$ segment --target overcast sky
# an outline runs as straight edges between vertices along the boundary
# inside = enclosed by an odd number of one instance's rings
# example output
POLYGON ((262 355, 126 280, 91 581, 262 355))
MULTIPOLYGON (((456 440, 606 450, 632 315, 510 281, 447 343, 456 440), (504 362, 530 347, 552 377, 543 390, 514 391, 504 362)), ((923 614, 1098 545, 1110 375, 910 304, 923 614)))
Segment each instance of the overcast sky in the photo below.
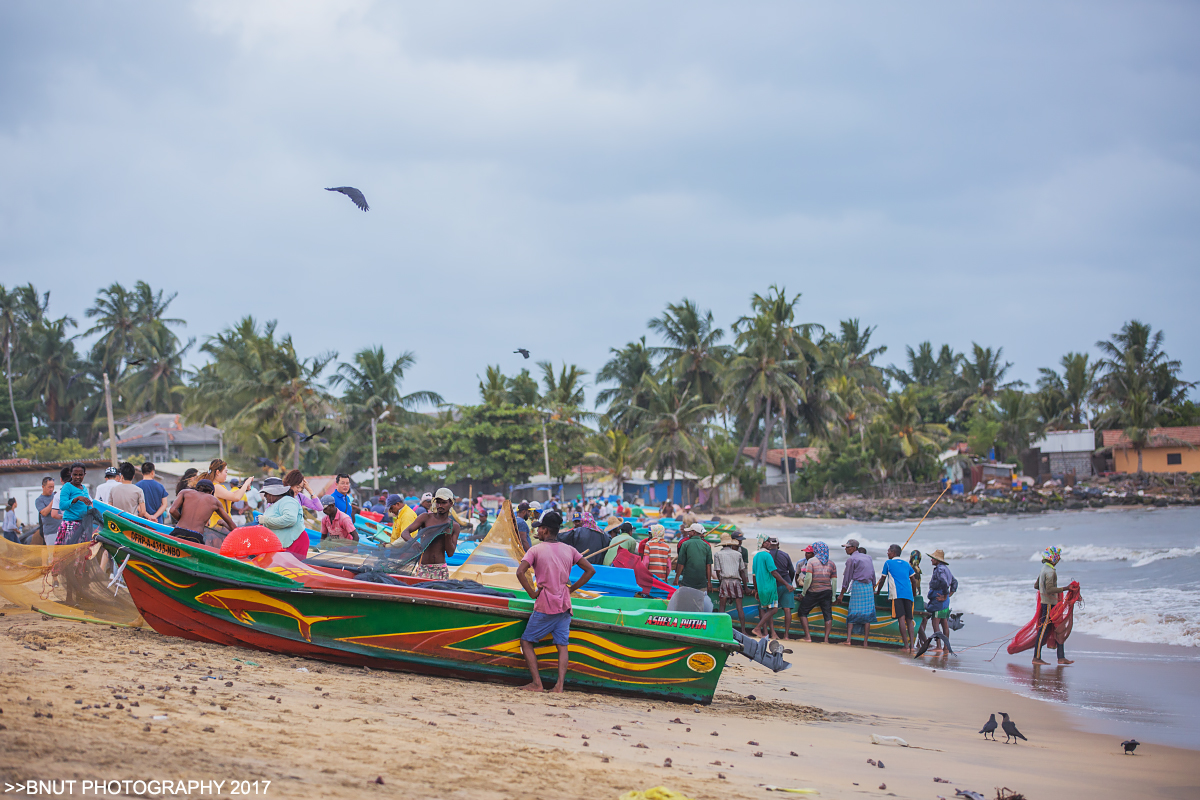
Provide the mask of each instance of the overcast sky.
POLYGON ((1200 4, 1192 2, 751 3, 349 2, 57 2, 6 0, 0 10, 0 280, 51 289, 53 312, 79 317, 102 284, 144 280, 179 295, 171 311, 189 321, 183 335, 203 339, 247 314, 278 321, 305 355, 382 343, 390 354, 412 349, 419 360, 405 387, 437 390, 452 402, 476 402, 477 378, 491 362, 512 374, 524 364, 514 348, 595 371, 669 302, 691 296, 727 327, 773 282, 802 293, 801 319, 832 325, 851 315, 875 326, 889 364, 918 342, 1003 346, 1017 377, 1032 381, 1066 351, 1086 349, 1136 316, 1163 330, 1188 379, 1200 379, 1200 4), (323 186, 358 186, 372 205, 366 214, 323 186))

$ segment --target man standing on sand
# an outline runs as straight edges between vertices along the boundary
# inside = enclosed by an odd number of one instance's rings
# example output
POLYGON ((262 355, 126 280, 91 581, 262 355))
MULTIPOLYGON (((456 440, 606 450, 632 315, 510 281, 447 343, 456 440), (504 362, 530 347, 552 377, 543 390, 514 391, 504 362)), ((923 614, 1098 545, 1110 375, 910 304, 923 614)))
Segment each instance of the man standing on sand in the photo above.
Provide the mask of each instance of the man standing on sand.
POLYGON ((536 644, 547 636, 551 636, 557 651, 558 659, 557 681, 552 691, 562 693, 569 660, 569 635, 572 616, 570 594, 585 585, 595 573, 594 567, 572 546, 556 541, 563 517, 557 512, 550 511, 542 516, 537 529, 538 542, 523 556, 516 573, 520 584, 534 601, 534 610, 520 639, 520 645, 531 673, 531 682, 522 688, 531 691, 544 691, 535 650, 536 644), (582 571, 581 578, 568 585, 571 568, 577 564, 582 571), (528 572, 532 567, 537 584, 535 588, 530 581, 528 572))
POLYGON ((790 556, 780 548, 777 538, 773 537, 768 540, 773 558, 778 569, 777 592, 779 599, 779 606, 782 610, 785 630, 784 639, 790 639, 790 624, 795 605, 795 599, 793 585, 796 575, 790 556))
POLYGON ((822 541, 816 541, 810 547, 812 554, 803 565, 801 580, 804 587, 797 611, 805 637, 806 642, 812 642, 809 628, 808 615, 815 608, 820 608, 824 622, 824 643, 830 643, 832 620, 833 585, 837 577, 836 565, 830 558, 827 544, 822 541))
POLYGON ((111 466, 106 468, 104 474, 105 478, 105 482, 96 488, 95 500, 107 504, 111 504, 111 492, 119 483, 119 471, 118 467, 111 466))
POLYGON ((440 487, 433 496, 434 511, 422 513, 401 532, 401 539, 406 542, 411 541, 413 532, 422 531, 418 538, 423 546, 416 573, 417 577, 426 580, 447 580, 449 576, 445 558, 455 553, 461 526, 450 516, 454 495, 447 487, 440 487))
POLYGON ((82 464, 77 463, 70 465, 70 481, 63 486, 59 498, 62 520, 59 527, 56 544, 61 545, 79 544, 82 540, 84 531, 83 522, 87 512, 93 503, 83 482, 86 475, 86 469, 82 464))
MULTIPOLYGON (((1048 625, 1047 621, 1050 610, 1059 600, 1065 590, 1058 588, 1056 567, 1061 558, 1061 548, 1053 546, 1047 548, 1043 554, 1041 571, 1035 582, 1035 587, 1039 593, 1038 627, 1034 658, 1032 663, 1036 665, 1048 665, 1041 657, 1042 647, 1052 626, 1048 625)), ((1057 647, 1058 665, 1068 665, 1075 662, 1066 658, 1063 643, 1059 641, 1057 647)))
MULTIPOLYGON (((39 530, 42 538, 42 544, 53 544, 55 540, 62 514, 53 507, 53 502, 55 498, 55 481, 53 477, 47 476, 42 479, 42 494, 37 497, 34 504, 38 515, 39 530)), ((28 538, 22 543, 31 543, 28 538)))
POLYGON ((842 588, 838 595, 836 602, 840 603, 847 588, 851 588, 847 620, 847 637, 845 645, 852 645, 852 636, 857 625, 863 627, 863 647, 868 647, 870 631, 870 625, 877 621, 875 609, 874 588, 876 579, 872 559, 864 552, 860 552, 860 543, 855 539, 851 539, 843 546, 848 556, 842 581, 842 588))
POLYGON ((727 601, 733 600, 737 610, 740 628, 743 634, 746 633, 743 600, 745 586, 748 581, 746 566, 739 551, 739 546, 729 533, 721 533, 720 546, 714 557, 714 567, 719 583, 719 613, 725 613, 727 601))
POLYGON ((141 465, 141 478, 136 485, 142 490, 148 519, 155 522, 165 522, 163 515, 169 506, 167 489, 156 479, 155 465, 151 462, 146 462, 141 465))
POLYGON ((909 562, 900 558, 902 551, 901 546, 893 544, 888 547, 888 560, 884 563, 876 589, 877 592, 882 589, 885 581, 889 582, 889 593, 892 603, 894 617, 896 618, 905 650, 914 649, 914 620, 913 611, 914 601, 912 576, 914 572, 909 562))
POLYGON ((668 606, 668 610, 687 610, 688 606, 680 605, 686 601, 691 606, 701 606, 698 610, 711 611, 711 602, 707 594, 711 584, 714 559, 711 547, 704 538, 704 527, 699 523, 695 523, 682 531, 688 536, 679 546, 676 557, 676 567, 675 582, 680 588, 673 594, 668 606))
POLYGON ((759 602, 759 621, 752 631, 752 635, 758 638, 768 636, 772 639, 779 639, 774 623, 774 618, 779 605, 778 587, 782 580, 771 549, 771 538, 762 535, 759 540, 760 549, 754 555, 752 564, 756 590, 759 602))
POLYGON ((138 470, 129 462, 122 462, 119 467, 119 484, 111 490, 109 502, 112 506, 126 512, 143 518, 147 517, 146 499, 142 490, 133 481, 138 470))

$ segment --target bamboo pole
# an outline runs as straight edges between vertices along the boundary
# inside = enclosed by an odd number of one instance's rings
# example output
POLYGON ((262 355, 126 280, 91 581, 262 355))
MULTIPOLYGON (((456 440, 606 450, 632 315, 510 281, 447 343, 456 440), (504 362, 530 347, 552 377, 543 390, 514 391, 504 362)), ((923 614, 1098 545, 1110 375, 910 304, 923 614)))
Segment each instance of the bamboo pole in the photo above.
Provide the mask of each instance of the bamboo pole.
POLYGON ((948 481, 946 487, 926 512, 912 532, 901 549, 902 552, 911 541, 916 532, 932 510, 949 489, 950 485, 948 481))

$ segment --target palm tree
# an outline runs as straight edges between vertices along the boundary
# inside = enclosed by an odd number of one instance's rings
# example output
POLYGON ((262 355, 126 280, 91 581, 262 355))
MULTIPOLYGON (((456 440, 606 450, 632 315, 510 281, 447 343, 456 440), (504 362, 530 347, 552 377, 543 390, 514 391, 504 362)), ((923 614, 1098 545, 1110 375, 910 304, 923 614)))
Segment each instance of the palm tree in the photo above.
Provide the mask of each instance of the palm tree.
POLYGON ((438 406, 445 402, 437 392, 422 390, 404 395, 400 393, 405 371, 415 364, 415 355, 410 351, 403 352, 393 360, 389 361, 382 346, 363 348, 356 353, 352 363, 340 362, 335 374, 329 378, 329 386, 345 386, 344 404, 353 413, 365 416, 376 416, 391 408, 394 414, 412 410, 422 405, 438 406))
POLYGON ((544 399, 548 404, 560 407, 580 408, 584 405, 585 399, 583 377, 589 373, 575 365, 568 366, 564 362, 559 373, 555 374, 552 363, 548 361, 542 361, 537 363, 543 374, 543 380, 546 387, 544 399))
POLYGON ((603 431, 593 439, 595 449, 584 454, 585 459, 604 468, 614 479, 619 486, 632 475, 632 470, 640 466, 642 453, 633 448, 634 443, 626 433, 618 428, 613 427, 610 420, 602 419, 603 431))
POLYGON ((486 405, 499 406, 509 401, 508 388, 508 380, 503 374, 499 365, 487 365, 485 377, 479 381, 479 387, 481 398, 486 405))
POLYGON ((898 455, 892 469, 893 474, 903 469, 911 482, 913 464, 918 461, 931 459, 951 433, 945 425, 934 423, 926 423, 922 420, 916 400, 912 392, 907 391, 891 395, 884 407, 882 419, 885 424, 891 451, 898 455))
POLYGON ((973 342, 972 357, 963 360, 960 373, 955 380, 953 387, 946 395, 946 406, 958 408, 955 412, 956 417, 963 417, 974 407, 984 403, 990 403, 999 391, 1021 385, 1021 381, 1005 382, 1004 378, 1013 365, 1009 362, 1003 362, 1003 347, 999 348, 994 351, 989 347, 985 348, 973 342))
POLYGON ((680 382, 683 392, 690 391, 706 404, 715 404, 719 398, 719 377, 727 356, 727 348, 718 345, 725 332, 714 324, 712 311, 701 312, 692 300, 684 298, 679 304, 668 304, 662 316, 649 321, 648 327, 662 337, 668 346, 651 348, 652 354, 662 358, 661 366, 680 382))
POLYGON ((1081 426, 1085 411, 1094 390, 1095 379, 1100 363, 1089 363, 1089 355, 1085 353, 1068 352, 1060 361, 1063 370, 1061 375, 1051 368, 1040 368, 1041 377, 1038 382, 1039 390, 1049 395, 1059 397, 1064 408, 1054 417, 1045 417, 1047 423, 1068 422, 1075 426, 1081 426))
POLYGON ((652 395, 644 426, 644 433, 635 441, 636 450, 647 452, 647 469, 656 470, 660 477, 669 469, 670 478, 668 496, 673 500, 677 470, 687 468, 692 460, 702 456, 702 435, 707 419, 715 409, 715 405, 702 403, 698 397, 688 392, 680 393, 674 380, 646 386, 652 395))
POLYGON ((49 291, 40 296, 30 282, 29 284, 8 290, 0 284, 0 343, 4 349, 6 376, 10 403, 10 409, 13 416, 18 445, 22 443, 20 421, 15 408, 12 362, 13 353, 18 347, 21 336, 29 327, 42 319, 48 307, 49 291))
POLYGON ((1007 457, 1016 458, 1029 448, 1033 440, 1044 432, 1045 426, 1039 419, 1038 408, 1035 396, 1015 389, 1005 389, 998 394, 995 405, 997 418, 1001 426, 996 440, 1004 447, 1007 457))
POLYGON ((1137 389, 1125 394, 1123 403, 1120 407, 1116 419, 1126 437, 1137 453, 1137 471, 1140 476, 1143 472, 1143 450, 1149 445, 1153 429, 1157 426, 1162 410, 1161 406, 1153 402, 1150 392, 1145 389, 1137 389))
POLYGON ((182 361, 195 343, 195 339, 190 339, 182 348, 177 337, 164 326, 153 327, 149 326, 139 332, 139 356, 144 362, 135 368, 128 369, 120 383, 120 394, 125 400, 125 408, 130 411, 152 411, 174 412, 181 410, 185 388, 185 379, 191 374, 182 361))
POLYGON ((643 379, 655 373, 654 358, 650 348, 646 347, 646 337, 642 336, 638 341, 631 342, 621 349, 610 348, 611 358, 597 374, 597 383, 615 383, 616 387, 601 389, 596 398, 596 407, 607 404, 607 416, 627 434, 636 427, 638 414, 647 407, 649 399, 643 390, 643 379))
POLYGON ((870 349, 870 339, 877 326, 862 328, 859 319, 851 318, 840 322, 841 334, 836 340, 845 362, 844 373, 853 377, 866 387, 882 388, 882 372, 873 364, 873 360, 887 351, 886 345, 870 349))
POLYGON ((61 441, 62 425, 70 415, 73 404, 71 398, 73 380, 81 371, 82 364, 71 339, 67 334, 67 326, 75 324, 68 317, 55 320, 41 319, 28 330, 28 346, 23 351, 23 367, 22 390, 27 394, 42 399, 38 416, 49 426, 58 426, 54 432, 61 441))
POLYGON ((949 345, 943 344, 935 357, 931 341, 920 342, 916 351, 910 346, 906 346, 906 356, 909 366, 907 371, 891 366, 885 370, 889 377, 898 381, 903 388, 913 383, 928 388, 940 387, 944 389, 956 374, 963 359, 963 355, 954 353, 949 345))
POLYGON ((99 290, 94 305, 84 312, 87 317, 96 319, 96 323, 82 335, 87 336, 98 333, 102 334, 93 347, 93 357, 100 365, 103 372, 107 372, 114 381, 119 378, 123 360, 135 352, 136 333, 139 323, 135 297, 119 283, 115 282, 108 287, 99 290))
POLYGON ((1126 323, 1119 332, 1106 341, 1096 343, 1103 357, 1096 365, 1103 374, 1095 385, 1094 399, 1098 404, 1123 406, 1134 392, 1146 391, 1148 403, 1158 406, 1172 405, 1183 401, 1194 384, 1182 381, 1177 377, 1182 368, 1181 362, 1169 358, 1162 348, 1164 334, 1137 320, 1133 320, 1126 323))
POLYGON ((133 302, 135 319, 139 326, 149 326, 186 325, 185 320, 177 318, 168 318, 164 316, 170 304, 178 294, 173 292, 169 297, 163 298, 163 289, 156 292, 144 281, 139 280, 135 285, 134 291, 131 295, 133 302))

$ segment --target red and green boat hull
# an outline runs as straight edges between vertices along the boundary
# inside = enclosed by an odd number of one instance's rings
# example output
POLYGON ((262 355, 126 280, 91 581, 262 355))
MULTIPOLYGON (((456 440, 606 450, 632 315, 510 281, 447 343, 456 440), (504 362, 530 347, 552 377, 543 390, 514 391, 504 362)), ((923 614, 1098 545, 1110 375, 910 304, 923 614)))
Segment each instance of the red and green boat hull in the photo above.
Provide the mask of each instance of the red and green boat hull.
MULTIPOLYGON (((122 517, 106 514, 100 537, 117 564, 124 564, 123 578, 146 622, 162 634, 352 665, 515 684, 527 682, 530 674, 518 643, 533 607, 528 597, 499 597, 361 582, 310 566, 283 552, 246 559, 225 558, 211 550, 156 533, 122 517)), ((710 702, 729 652, 738 651, 727 616, 581 606, 576 608, 571 630, 567 684, 574 688, 697 703, 710 702)), ((558 656, 552 642, 546 639, 535 646, 544 680, 554 681, 558 656)))

